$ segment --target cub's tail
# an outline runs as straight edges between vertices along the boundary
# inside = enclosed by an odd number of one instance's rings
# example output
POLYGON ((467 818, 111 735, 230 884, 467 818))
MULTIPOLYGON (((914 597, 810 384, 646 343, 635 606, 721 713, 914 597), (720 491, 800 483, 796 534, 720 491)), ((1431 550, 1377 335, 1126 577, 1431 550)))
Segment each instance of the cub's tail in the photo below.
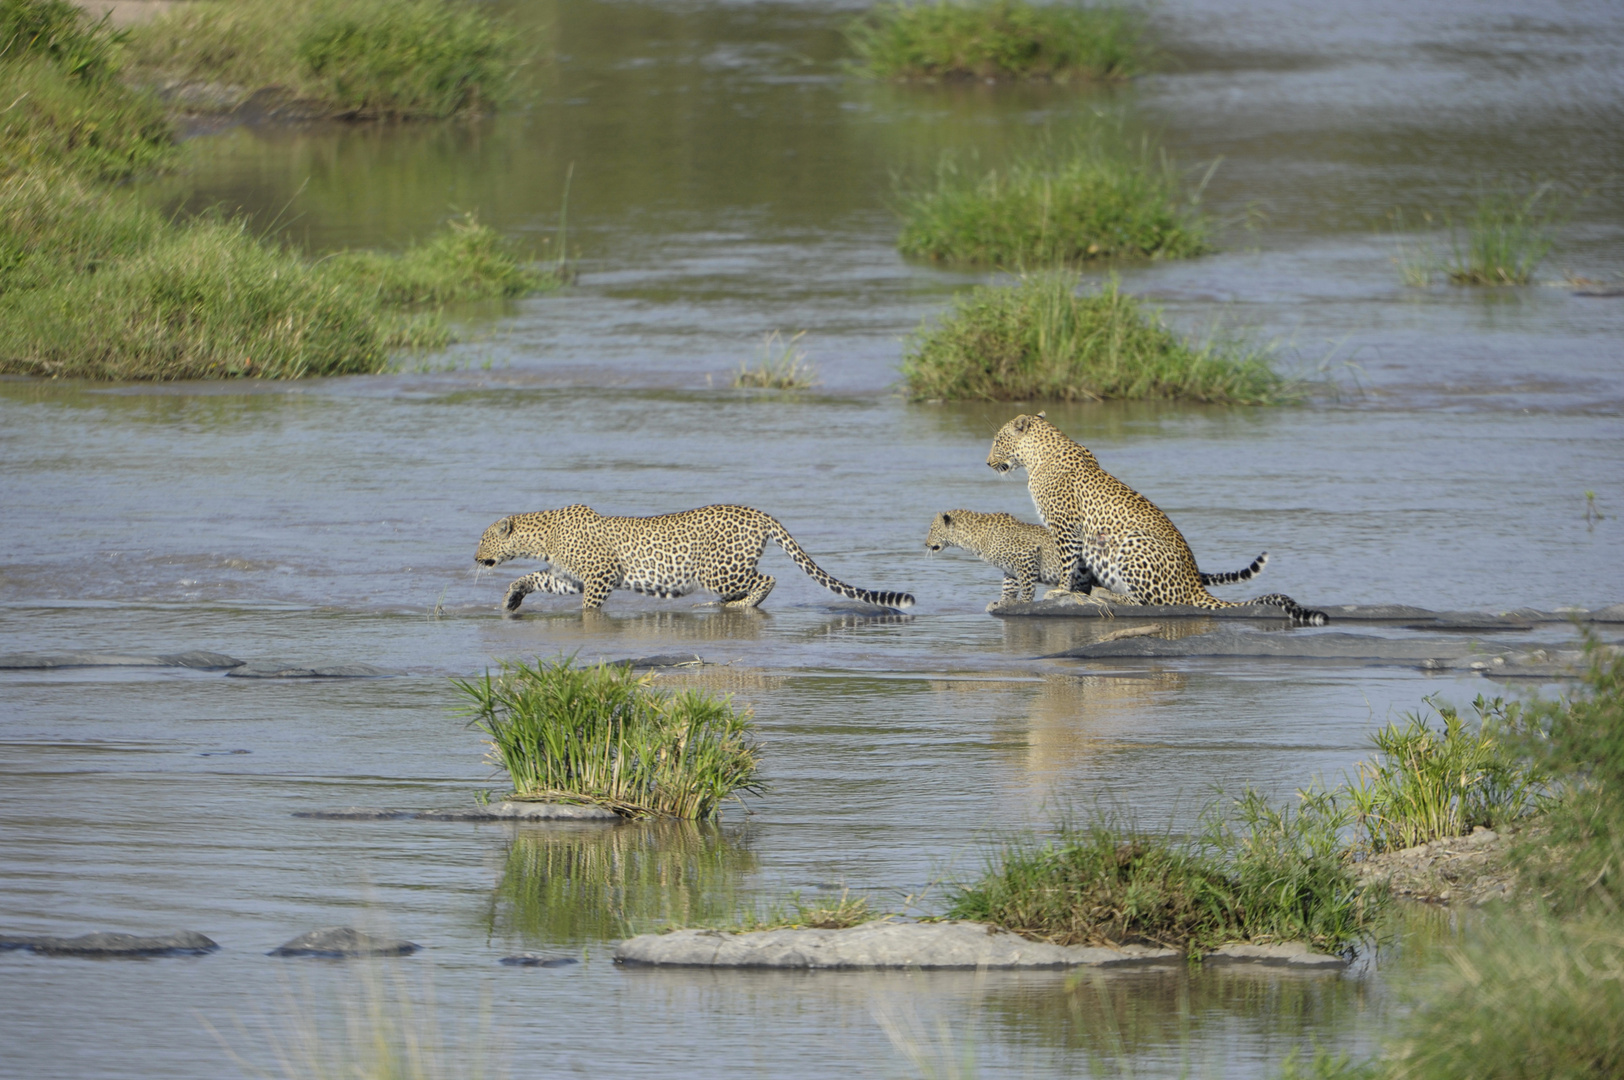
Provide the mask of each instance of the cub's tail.
POLYGON ((903 609, 913 606, 915 600, 912 595, 904 592, 866 590, 841 582, 820 568, 779 522, 769 517, 770 527, 769 535, 804 572, 824 587, 837 594, 877 606, 895 609, 903 609))
POLYGON ((1267 564, 1268 558, 1268 552, 1263 552, 1247 567, 1241 571, 1229 573, 1200 573, 1202 586, 1228 585, 1247 581, 1259 575, 1267 564))
POLYGON ((1294 625, 1325 626, 1329 620, 1325 612, 1302 607, 1289 597, 1283 594, 1269 594, 1252 599, 1247 603, 1269 605, 1281 607, 1294 625))

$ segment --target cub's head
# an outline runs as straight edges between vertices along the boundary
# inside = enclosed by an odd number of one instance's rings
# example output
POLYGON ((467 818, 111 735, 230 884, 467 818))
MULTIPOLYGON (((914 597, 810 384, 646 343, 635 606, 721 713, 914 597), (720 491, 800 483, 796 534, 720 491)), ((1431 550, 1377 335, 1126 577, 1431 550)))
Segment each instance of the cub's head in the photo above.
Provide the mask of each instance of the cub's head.
POLYGON ((932 523, 925 543, 926 549, 934 554, 953 544, 955 516, 960 511, 950 511, 937 514, 932 523))
POLYGON ((492 567, 517 557, 537 557, 540 553, 536 550, 538 537, 532 530, 520 530, 520 515, 510 515, 495 522, 484 531, 474 557, 476 563, 483 566, 492 567))
POLYGON ((1005 474, 1013 468, 1027 463, 1024 451, 1034 436, 1040 435, 1045 431, 1056 431, 1047 421, 1043 411, 1033 415, 1022 414, 1005 424, 996 435, 987 459, 987 464, 1000 474, 1005 474))

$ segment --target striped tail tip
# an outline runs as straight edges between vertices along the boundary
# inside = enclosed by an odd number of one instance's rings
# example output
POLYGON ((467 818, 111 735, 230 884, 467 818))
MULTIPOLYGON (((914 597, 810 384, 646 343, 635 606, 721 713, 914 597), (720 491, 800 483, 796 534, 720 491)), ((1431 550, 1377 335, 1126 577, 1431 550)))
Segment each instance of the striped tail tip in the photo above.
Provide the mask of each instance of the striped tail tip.
POLYGON ((900 610, 912 607, 916 599, 910 594, 903 592, 881 592, 865 591, 861 597, 864 601, 877 606, 900 610))

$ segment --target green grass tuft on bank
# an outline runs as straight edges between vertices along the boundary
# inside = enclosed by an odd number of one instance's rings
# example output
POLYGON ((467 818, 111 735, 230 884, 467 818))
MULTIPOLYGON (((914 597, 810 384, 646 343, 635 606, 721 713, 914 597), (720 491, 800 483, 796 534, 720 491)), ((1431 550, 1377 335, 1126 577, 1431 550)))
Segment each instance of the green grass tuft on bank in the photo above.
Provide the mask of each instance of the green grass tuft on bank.
POLYGON ((905 256, 945 263, 1027 268, 1070 266, 1111 258, 1189 258, 1209 251, 1207 224, 1194 195, 1186 195, 1182 178, 1169 160, 1146 143, 1125 148, 1104 137, 1090 137, 1014 160, 1004 167, 982 170, 954 156, 944 156, 930 182, 903 191, 898 199, 904 223, 897 245, 905 256))
POLYGON ((478 5, 461 0, 257 0, 251 4, 229 0, 194 0, 129 30, 127 45, 134 77, 164 86, 199 85, 235 90, 211 96, 226 110, 257 89, 277 86, 310 106, 337 116, 356 118, 436 118, 488 112, 511 100, 519 59, 517 38, 478 5))
POLYGON ((873 78, 905 80, 1050 80, 1060 82, 1088 80, 1122 80, 1136 73, 1143 65, 1142 19, 1135 11, 1113 4, 1087 4, 1064 1, 1036 4, 1021 0, 927 0, 927 2, 884 2, 848 24, 844 32, 857 58, 856 69, 873 78))
POLYGON ((1079 294, 1080 277, 1071 272, 1028 275, 1013 286, 979 287, 959 298, 950 314, 917 330, 907 345, 902 370, 908 394, 915 399, 970 400, 1044 400, 1169 399, 1255 404, 1276 402, 1290 397, 1291 385, 1274 370, 1268 350, 1221 344, 1192 346, 1111 281, 1097 292, 1079 294))
POLYGON ((565 267, 521 261, 509 242, 489 226, 478 223, 477 216, 469 213, 454 220, 428 240, 412 245, 399 255, 369 251, 345 251, 326 258, 326 269, 348 280, 354 288, 374 294, 381 304, 398 307, 414 307, 476 300, 508 298, 555 290, 567 283, 565 267))
POLYGON ((1082 825, 1064 824, 1049 842, 1013 841, 994 853, 981 880, 959 888, 946 914, 952 918, 988 922, 1033 939, 1068 945, 1152 944, 1198 952, 1232 942, 1304 941, 1326 951, 1345 951, 1370 932, 1387 901, 1384 890, 1361 886, 1345 859, 1338 833, 1347 820, 1326 797, 1306 800, 1296 811, 1275 809, 1250 790, 1234 803, 1228 815, 1207 814, 1202 836, 1185 842, 1104 814, 1082 825))
POLYGON ((786 341, 776 329, 764 336, 759 358, 753 366, 740 365, 732 377, 732 387, 783 390, 803 390, 817 386, 817 371, 808 361, 806 352, 799 344, 807 331, 798 331, 786 341))
POLYGON ((654 689, 652 676, 637 674, 625 666, 578 667, 569 659, 553 663, 505 664, 499 676, 453 682, 468 698, 471 723, 489 737, 492 760, 508 772, 518 799, 596 803, 626 815, 703 819, 716 817, 724 800, 757 789, 757 755, 750 712, 735 710, 729 701, 695 691, 673 694, 654 689))

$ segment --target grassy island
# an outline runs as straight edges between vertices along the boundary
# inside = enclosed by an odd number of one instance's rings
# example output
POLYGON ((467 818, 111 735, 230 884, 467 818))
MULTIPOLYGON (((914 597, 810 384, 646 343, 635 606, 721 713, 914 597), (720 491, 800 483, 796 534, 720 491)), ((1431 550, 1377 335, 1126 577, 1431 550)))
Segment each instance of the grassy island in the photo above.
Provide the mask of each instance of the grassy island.
POLYGON ((0 0, 0 93, 13 104, 0 115, 0 373, 101 379, 282 378, 381 371, 395 348, 444 346, 449 336, 432 305, 540 291, 563 284, 563 268, 526 265, 494 231, 468 216, 400 255, 353 251, 315 261, 284 244, 253 234, 243 221, 216 214, 187 218, 161 214, 111 182, 167 167, 175 153, 175 132, 159 99, 123 81, 124 36, 63 0, 0 0))
POLYGON ((1127 149, 1095 137, 1014 160, 1004 168, 976 169, 953 157, 944 157, 931 182, 902 191, 899 201, 904 224, 897 244, 904 255, 936 262, 1028 268, 1070 266, 1111 258, 1151 259, 1186 258, 1209 252, 1208 226, 1194 199, 1184 195, 1182 180, 1171 162, 1147 143, 1127 149))
POLYGON ((1080 293, 1078 275, 1062 272, 1031 275, 1012 286, 979 287, 957 300, 953 311, 934 324, 922 326, 909 341, 902 369, 908 394, 918 400, 1086 400, 1168 398, 1208 402, 1269 403, 1289 396, 1290 384, 1273 369, 1267 351, 1210 345, 1196 348, 1181 338, 1111 282, 1095 293, 1080 293))
POLYGON ((870 77, 901 80, 1050 80, 1058 82, 1126 79, 1142 67, 1142 24, 1136 12, 1111 4, 1088 5, 1063 1, 1038 5, 1021 0, 939 0, 932 2, 884 2, 848 25, 845 33, 857 58, 856 69, 870 77))
POLYGON ((559 662, 505 665, 499 675, 454 682, 470 700, 471 723, 488 736, 493 761, 509 772, 517 799, 596 803, 633 817, 715 818, 722 802, 739 792, 756 790, 757 755, 750 713, 735 710, 728 700, 693 691, 673 695, 654 689, 652 675, 638 675, 626 666, 577 667, 568 659, 559 662))
POLYGON ((303 112, 347 118, 439 118, 492 111, 510 99, 518 63, 517 39, 476 5, 458 0, 253 0, 193 0, 128 31, 129 76, 142 83, 178 92, 192 109, 229 111, 255 91, 273 86, 301 104, 303 112))

